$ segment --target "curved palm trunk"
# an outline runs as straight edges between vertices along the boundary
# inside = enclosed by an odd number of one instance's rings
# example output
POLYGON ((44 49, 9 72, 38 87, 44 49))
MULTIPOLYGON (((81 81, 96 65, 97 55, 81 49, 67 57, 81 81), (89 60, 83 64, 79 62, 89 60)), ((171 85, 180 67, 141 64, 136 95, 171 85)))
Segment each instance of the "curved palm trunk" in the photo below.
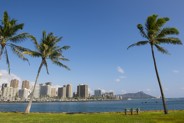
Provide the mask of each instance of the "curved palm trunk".
POLYGON ((0 55, 0 61, 2 56, 4 49, 4 48, 5 47, 1 46, 0 55))
POLYGON ((31 109, 32 102, 34 95, 34 93, 37 82, 41 69, 44 63, 43 61, 42 61, 39 67, 38 71, 34 85, 33 90, 30 96, 31 96, 30 99, 30 100, 25 110, 25 113, 30 113, 30 109, 31 109))
POLYGON ((155 70, 158 82, 161 94, 162 101, 164 110, 165 115, 166 114, 168 114, 168 112, 167 108, 164 94, 161 83, 159 75, 157 68, 157 66, 154 53, 153 45, 151 45, 152 55, 154 63, 155 70))

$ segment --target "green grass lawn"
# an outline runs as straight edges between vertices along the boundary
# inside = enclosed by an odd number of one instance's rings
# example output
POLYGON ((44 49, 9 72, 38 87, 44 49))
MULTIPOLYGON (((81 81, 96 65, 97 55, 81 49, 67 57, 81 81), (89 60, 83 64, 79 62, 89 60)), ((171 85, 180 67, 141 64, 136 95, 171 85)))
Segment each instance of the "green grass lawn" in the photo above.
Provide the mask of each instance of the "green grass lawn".
POLYGON ((169 114, 165 115, 160 111, 154 111, 142 112, 138 115, 124 115, 124 113, 94 113, 78 114, 74 114, 54 113, 32 113, 28 114, 18 113, 0 113, 0 123, 184 123, 184 110, 182 111, 170 111, 169 114))

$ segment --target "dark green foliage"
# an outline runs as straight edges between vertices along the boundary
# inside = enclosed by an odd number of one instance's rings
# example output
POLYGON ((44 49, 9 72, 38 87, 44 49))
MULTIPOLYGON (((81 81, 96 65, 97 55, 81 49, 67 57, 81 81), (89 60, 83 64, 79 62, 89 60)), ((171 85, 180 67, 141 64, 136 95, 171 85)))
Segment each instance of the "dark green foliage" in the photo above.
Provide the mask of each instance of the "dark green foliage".
MULTIPOLYGON (((176 28, 172 27, 170 27, 162 28, 167 21, 169 21, 169 18, 165 17, 161 18, 158 18, 158 15, 153 15, 148 17, 145 26, 145 30, 142 25, 143 24, 138 24, 137 27, 139 30, 142 36, 147 39, 148 42, 152 45, 153 45, 157 48, 158 44, 159 45, 164 43, 167 44, 175 44, 182 45, 182 43, 180 39, 172 36, 180 34, 179 33, 179 32, 176 28)), ((140 43, 136 43, 131 45, 131 47, 134 46, 139 46, 143 44, 144 46, 144 43, 142 43, 147 41, 140 41, 140 43)), ((162 52, 162 53, 166 53, 161 51, 163 50, 161 50, 157 49, 162 52)))

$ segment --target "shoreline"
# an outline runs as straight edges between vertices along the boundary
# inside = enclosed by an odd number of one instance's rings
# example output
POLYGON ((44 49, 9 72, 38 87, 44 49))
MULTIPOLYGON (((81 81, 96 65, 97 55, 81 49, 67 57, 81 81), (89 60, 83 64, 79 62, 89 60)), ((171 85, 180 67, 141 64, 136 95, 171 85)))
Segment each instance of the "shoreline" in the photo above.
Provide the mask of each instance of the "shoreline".
MULTIPOLYGON (((81 99, 77 99, 71 100, 73 99, 69 100, 45 100, 39 101, 39 100, 31 102, 34 103, 50 103, 65 102, 96 102, 111 101, 131 101, 136 100, 134 101, 139 100, 162 100, 159 98, 146 98, 148 99, 144 98, 146 99, 130 99, 132 100, 124 99, 119 100, 121 99, 83 99, 79 100, 81 99)), ((0 101, 0 104, 4 104, 19 103, 28 103, 29 101, 29 100, 27 101, 0 101)), ((181 98, 166 98, 166 100, 173 99, 184 99, 184 97, 179 97, 181 98)))

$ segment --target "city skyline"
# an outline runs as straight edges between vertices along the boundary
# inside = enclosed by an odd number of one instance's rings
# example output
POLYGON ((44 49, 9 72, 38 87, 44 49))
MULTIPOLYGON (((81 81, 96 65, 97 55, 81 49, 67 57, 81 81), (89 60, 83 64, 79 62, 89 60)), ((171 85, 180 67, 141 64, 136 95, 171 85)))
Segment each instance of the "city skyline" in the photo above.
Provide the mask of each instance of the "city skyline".
MULTIPOLYGON (((18 20, 18 23, 23 23, 25 24, 23 32, 27 32, 35 36, 39 41, 41 37, 41 33, 44 29, 48 32, 52 32, 58 37, 62 36, 63 37, 61 45, 68 45, 72 48, 62 54, 71 61, 64 63, 71 68, 71 72, 53 65, 49 62, 49 74, 48 76, 45 69, 42 70, 38 82, 42 83, 50 81, 55 85, 64 85, 70 82, 75 88, 79 84, 88 84, 92 93, 96 89, 108 91, 113 91, 117 94, 132 92, 144 91, 144 92, 157 97, 160 96, 160 92, 157 82, 150 50, 148 46, 138 47, 127 50, 127 47, 131 44, 140 40, 144 40, 140 35, 136 25, 139 23, 144 24, 147 17, 153 14, 157 14, 161 17, 169 17, 170 21, 165 25, 171 27, 175 27, 179 29, 180 33, 178 37, 184 42, 184 18, 182 14, 184 1, 162 0, 163 1, 155 0, 146 1, 148 0, 136 1, 132 0, 128 1, 114 0, 116 1, 100 0, 86 1, 82 0, 76 1, 58 1, 60 0, 53 1, 49 0, 44 2, 35 0, 29 1, 23 1, 19 0, 15 1, 0 1, 0 20, 2 17, 4 11, 7 11, 10 17, 18 20)), ((183 97, 184 89, 184 59, 183 55, 184 51, 184 46, 177 46, 165 45, 171 55, 165 55, 161 54, 156 51, 156 56, 161 79, 166 97, 183 97)), ((8 74, 4 56, 1 58, 0 65, 0 72, 2 75, 0 81, 0 86, 5 81, 9 81, 14 78, 17 78, 21 80, 27 80, 33 83, 37 72, 39 60, 28 57, 30 62, 30 67, 27 63, 20 60, 10 52, 9 57, 11 61, 11 76, 8 74)), ((34 49, 31 41, 27 40, 24 42, 17 45, 19 45, 34 49)))
MULTIPOLYGON (((30 82, 31 81, 26 80, 22 80, 18 78, 14 77, 16 78, 14 78, 8 82, 5 82, 0 85, 0 88, 4 87, 4 85, 7 87, 11 87, 21 89, 19 90, 23 89, 27 89, 30 90, 28 89, 32 90, 34 85, 34 83, 33 81, 31 85, 30 82), (12 82, 16 82, 17 83, 13 83, 13 85, 17 85, 16 86, 12 86, 12 83, 12 82)), ((83 86, 87 85, 83 83, 84 84, 79 83, 75 88, 75 89, 72 88, 72 84, 70 83, 69 83, 65 85, 53 85, 52 84, 52 82, 42 82, 44 83, 39 83, 35 86, 45 85, 52 85, 52 86, 53 88, 57 89, 62 88, 64 87, 66 91, 66 97, 71 97, 71 94, 73 97, 73 93, 77 93, 78 89, 77 90, 78 86, 83 86)), ((111 90, 104 91, 102 88, 102 90, 98 88, 97 88, 92 91, 93 90, 89 90, 89 88, 87 84, 88 92, 87 90, 88 94, 86 95, 91 94, 89 95, 94 95, 94 91, 97 90, 101 90, 103 93, 113 91, 111 90)), ((1 91, 3 90, 1 89, 0 89, 1 91)), ((52 91, 52 88, 51 89, 52 91)))
MULTIPOLYGON (((123 94, 119 94, 115 95, 114 92, 101 92, 103 91, 98 89, 94 90, 94 95, 92 95, 89 91, 89 87, 88 85, 82 84, 77 85, 77 92, 71 90, 73 90, 71 84, 64 85, 57 88, 52 85, 52 82, 47 82, 40 84, 36 85, 36 87, 34 93, 34 100, 37 101, 69 101, 88 100, 99 100, 97 99, 104 100, 122 100, 122 99, 126 100, 127 98, 124 99, 122 95, 123 94)), ((29 81, 25 80, 19 83, 19 80, 15 79, 13 79, 9 82, 11 83, 3 83, 0 90, 0 100, 3 101, 28 101, 33 90, 33 87, 30 88, 29 83, 29 81), (23 86, 20 88, 19 84, 23 86)))

